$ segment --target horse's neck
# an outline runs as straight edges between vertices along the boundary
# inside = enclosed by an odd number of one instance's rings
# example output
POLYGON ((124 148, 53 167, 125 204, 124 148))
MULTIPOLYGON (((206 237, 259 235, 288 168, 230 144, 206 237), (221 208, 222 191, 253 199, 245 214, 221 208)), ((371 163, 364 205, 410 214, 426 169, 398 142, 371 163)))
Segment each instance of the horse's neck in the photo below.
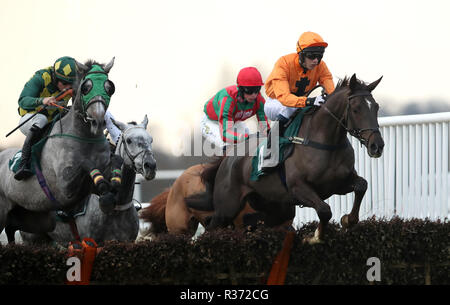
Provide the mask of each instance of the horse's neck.
POLYGON ((69 111, 60 121, 56 122, 54 127, 52 133, 61 133, 75 135, 88 138, 93 136, 90 132, 89 124, 83 121, 81 116, 77 113, 73 107, 69 111))
POLYGON ((346 106, 345 102, 341 99, 336 99, 330 103, 326 103, 312 116, 309 128, 309 138, 318 142, 326 144, 335 145, 343 142, 347 135, 347 133, 341 124, 345 124, 345 118, 344 118, 346 106))

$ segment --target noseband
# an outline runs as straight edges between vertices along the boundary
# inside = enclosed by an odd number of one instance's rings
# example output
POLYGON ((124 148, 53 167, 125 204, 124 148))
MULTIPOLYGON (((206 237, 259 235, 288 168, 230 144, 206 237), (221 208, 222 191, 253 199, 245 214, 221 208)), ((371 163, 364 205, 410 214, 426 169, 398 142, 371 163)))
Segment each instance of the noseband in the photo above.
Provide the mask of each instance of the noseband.
POLYGON ((372 96, 370 92, 359 92, 361 93, 356 93, 348 97, 347 102, 346 108, 344 114, 340 120, 336 115, 335 115, 324 105, 322 106, 349 134, 359 140, 361 144, 367 147, 369 141, 372 136, 376 133, 380 133, 379 126, 375 128, 369 128, 361 129, 357 128, 349 129, 348 127, 349 117, 350 99, 361 96, 372 96), (367 131, 372 131, 367 139, 367 140, 362 137, 362 133, 367 131), (345 123, 342 122, 344 119, 345 116, 345 123))
POLYGON ((140 154, 144 154, 142 159, 142 163, 144 162, 146 154, 148 154, 153 155, 152 151, 148 149, 143 150, 133 156, 130 151, 128 147, 125 135, 129 130, 136 128, 140 128, 145 130, 143 127, 139 126, 132 126, 123 131, 120 135, 118 141, 118 150, 120 153, 120 148, 122 147, 122 143, 126 154, 132 163, 133 170, 143 175, 145 174, 143 172, 144 164, 142 164, 140 171, 136 166, 135 160, 140 154))

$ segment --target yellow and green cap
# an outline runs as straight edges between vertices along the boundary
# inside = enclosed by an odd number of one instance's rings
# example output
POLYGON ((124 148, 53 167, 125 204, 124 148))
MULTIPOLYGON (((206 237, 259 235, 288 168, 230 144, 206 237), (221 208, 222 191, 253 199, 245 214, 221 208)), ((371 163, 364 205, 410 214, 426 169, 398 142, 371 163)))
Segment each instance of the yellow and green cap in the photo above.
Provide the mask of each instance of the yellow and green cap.
POLYGON ((65 56, 56 60, 53 67, 56 78, 57 78, 64 81, 69 83, 73 83, 75 79, 76 75, 76 68, 75 59, 71 57, 65 56))

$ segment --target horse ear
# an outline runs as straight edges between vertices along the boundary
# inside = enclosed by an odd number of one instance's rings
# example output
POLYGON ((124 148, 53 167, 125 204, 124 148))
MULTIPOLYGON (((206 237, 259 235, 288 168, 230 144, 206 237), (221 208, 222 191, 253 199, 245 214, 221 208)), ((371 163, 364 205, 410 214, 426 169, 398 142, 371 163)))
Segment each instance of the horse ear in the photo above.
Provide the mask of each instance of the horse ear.
POLYGON ((383 77, 382 75, 380 78, 367 86, 367 87, 370 92, 374 90, 377 86, 383 77))
POLYGON ((112 123, 116 126, 123 132, 127 127, 127 125, 119 121, 117 121, 112 118, 111 119, 112 123))
POLYGON ((352 92, 353 92, 356 87, 357 83, 356 73, 354 73, 350 79, 349 86, 352 92))
POLYGON ((87 73, 89 69, 88 66, 85 65, 81 63, 76 60, 75 59, 76 66, 79 72, 80 70, 81 74, 83 74, 87 73))
POLYGON ((110 69, 112 68, 114 63, 115 57, 113 57, 111 61, 104 67, 104 71, 107 73, 109 73, 110 69))
POLYGON ((140 125, 143 127, 145 128, 143 129, 147 129, 148 122, 148 118, 146 113, 145 116, 143 120, 140 125))

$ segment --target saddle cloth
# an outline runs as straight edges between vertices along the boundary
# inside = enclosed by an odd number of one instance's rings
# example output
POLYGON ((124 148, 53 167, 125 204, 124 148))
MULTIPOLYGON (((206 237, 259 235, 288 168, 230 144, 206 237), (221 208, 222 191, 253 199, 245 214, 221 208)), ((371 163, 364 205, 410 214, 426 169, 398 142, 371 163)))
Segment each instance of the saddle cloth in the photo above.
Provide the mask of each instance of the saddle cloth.
POLYGON ((307 106, 309 107, 299 108, 293 120, 292 119, 288 126, 285 130, 283 136, 279 138, 279 161, 278 165, 270 169, 266 169, 261 167, 262 157, 260 154, 264 154, 265 149, 267 145, 267 138, 262 142, 257 149, 257 153, 252 160, 252 170, 250 180, 255 181, 259 180, 260 177, 271 172, 278 167, 292 154, 293 150, 295 144, 290 141, 288 137, 293 137, 297 136, 299 130, 305 114, 313 107, 311 106, 307 106), (261 148, 264 146, 263 150, 261 148))
MULTIPOLYGON (((53 127, 56 121, 60 119, 60 117, 58 114, 51 122, 44 126, 41 133, 42 137, 38 142, 32 145, 31 156, 31 170, 35 175, 35 164, 40 165, 40 161, 39 163, 41 153, 44 146, 53 127)), ((9 169, 15 174, 19 168, 21 160, 22 154, 22 150, 19 150, 9 161, 9 169)))

